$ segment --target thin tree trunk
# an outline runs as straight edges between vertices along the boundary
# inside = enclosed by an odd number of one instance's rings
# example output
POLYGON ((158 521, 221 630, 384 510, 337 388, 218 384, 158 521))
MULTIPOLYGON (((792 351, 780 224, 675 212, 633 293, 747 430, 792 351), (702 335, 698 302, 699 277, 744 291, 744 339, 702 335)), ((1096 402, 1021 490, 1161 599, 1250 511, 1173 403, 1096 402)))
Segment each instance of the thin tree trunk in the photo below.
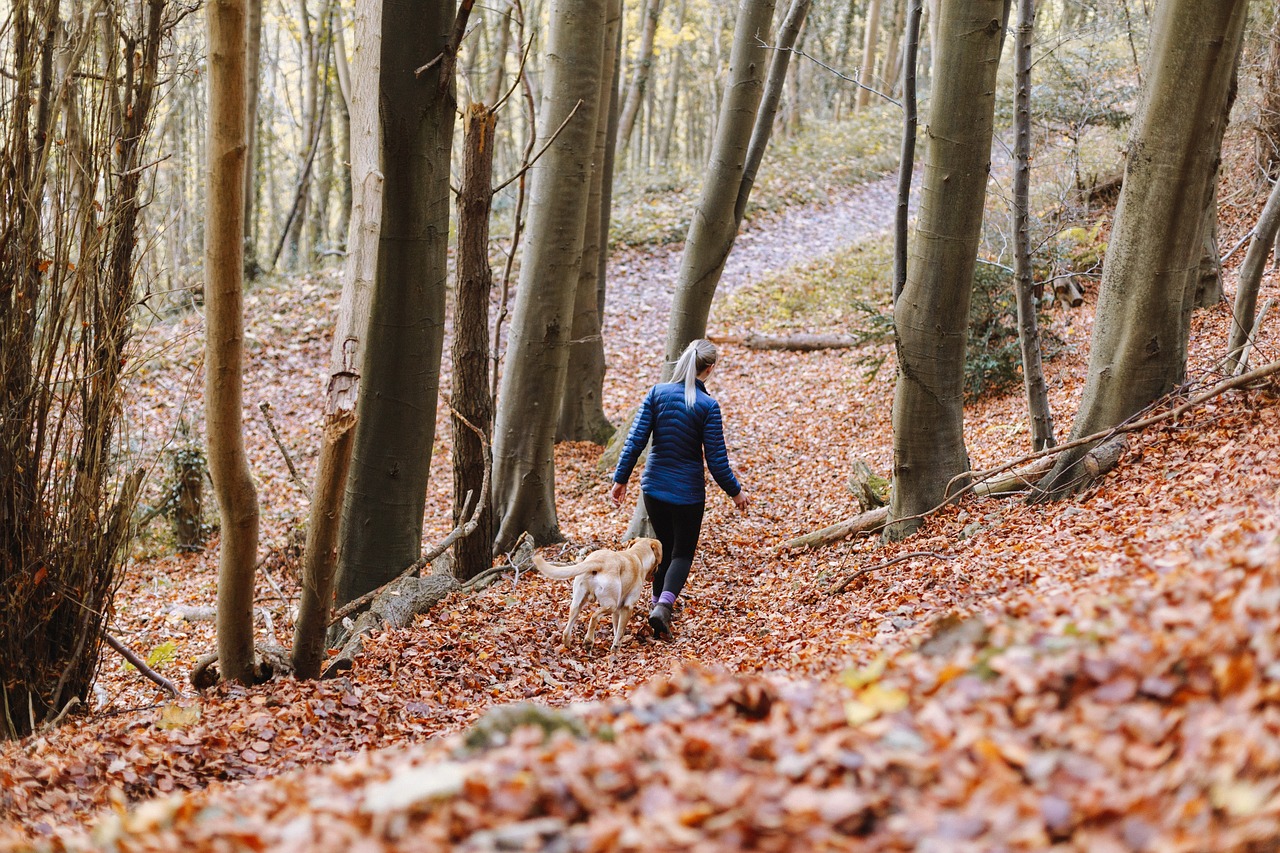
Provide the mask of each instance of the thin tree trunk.
MULTIPOLYGON (((1121 193, 1104 265, 1083 398, 1071 434, 1073 439, 1115 426, 1176 386, 1185 376, 1187 282, 1200 257, 1202 214, 1225 124, 1224 105, 1242 41, 1247 4, 1244 0, 1162 0, 1154 10, 1146 85, 1130 141, 1121 193)), ((1089 486, 1072 470, 1087 448, 1063 454, 1043 484, 1046 498, 1058 497, 1089 486)))
POLYGON ((866 108, 869 102, 870 93, 867 87, 872 86, 873 82, 872 78, 875 62, 879 28, 880 8, 881 4, 880 0, 868 0, 862 63, 859 75, 859 86, 855 102, 855 109, 860 110, 866 108))
POLYGON ((515 6, 509 2, 507 9, 503 11, 499 17, 499 28, 497 44, 493 52, 494 66, 490 77, 484 102, 492 107, 497 103, 504 93, 506 56, 510 47, 511 23, 511 16, 515 6))
POLYGON ((1240 364, 1240 355, 1247 344, 1254 322, 1260 283, 1272 245, 1280 231, 1280 180, 1276 180, 1254 230, 1249 247, 1239 272, 1237 290, 1234 304, 1227 358, 1222 371, 1230 376, 1240 364))
POLYGON ((257 259, 257 248, 254 239, 256 214, 256 175, 258 107, 260 83, 262 18, 262 0, 247 0, 246 10, 247 18, 246 50, 247 68, 246 74, 247 102, 245 190, 244 234, 245 250, 245 276, 252 280, 261 272, 257 259))
POLYGON ((246 153, 246 0, 210 0, 207 7, 209 86, 209 152, 205 218, 206 386, 206 424, 210 470, 220 514, 217 645, 222 678, 248 683, 255 679, 252 615, 259 517, 257 497, 244 448, 242 417, 243 331, 243 229, 246 153))
POLYGON ((1043 369, 1031 253, 1030 215, 1031 101, 1032 48, 1035 20, 1034 0, 1018 0, 1015 46, 1015 171, 1013 185, 1016 296, 1019 334, 1025 391, 1027 399, 1033 452, 1056 445, 1043 369))
POLYGON ((372 293, 376 274, 382 210, 383 176, 379 169, 380 135, 378 100, 382 4, 377 0, 362 0, 356 6, 353 30, 355 35, 354 76, 346 98, 352 115, 351 136, 353 198, 343 284, 330 359, 330 374, 320 455, 311 501, 306 544, 302 561, 302 584, 292 657, 297 678, 319 678, 333 596, 342 507, 355 436, 355 422, 372 293))
POLYGON ((1280 15, 1273 12, 1274 18, 1267 36, 1267 53, 1259 78, 1260 97, 1258 125, 1254 142, 1259 178, 1269 180, 1280 178, 1280 15))
POLYGON ((661 13, 662 0, 647 0, 642 19, 642 29, 640 43, 633 64, 634 73, 628 87, 620 120, 618 150, 626 154, 640 108, 645 96, 652 68, 654 43, 661 13))
POLYGON ((493 193, 492 188, 493 152, 497 115, 483 104, 470 104, 464 119, 463 166, 461 186, 457 202, 457 278, 454 314, 452 416, 454 490, 453 519, 455 528, 467 521, 470 506, 481 500, 476 530, 454 545, 454 575, 461 580, 469 580, 492 565, 493 515, 491 504, 481 492, 488 458, 493 415, 488 372, 489 345, 488 310, 492 279, 489 261, 489 224, 493 193))
POLYGON ((380 586, 418 558, 421 548, 423 513, 433 445, 443 337, 449 227, 449 168, 455 109, 452 77, 441 78, 441 62, 417 76, 415 69, 447 49, 454 22, 453 0, 431 0, 411 5, 387 4, 383 7, 379 98, 382 133, 381 160, 384 175, 375 285, 371 297, 369 329, 365 340, 355 440, 342 514, 335 601, 339 606, 380 586))
MULTIPOLYGON (((613 189, 617 151, 617 138, 621 108, 620 85, 622 60, 623 28, 619 23, 612 47, 613 59, 604 155, 600 165, 603 171, 600 204, 600 242, 601 250, 597 258, 597 307, 599 315, 599 323, 603 326, 607 293, 609 246, 613 189)), ((622 21, 625 0, 609 0, 611 10, 616 12, 618 20, 622 21)))
POLYGON ((600 83, 591 181, 588 193, 583 245, 573 312, 568 362, 556 436, 557 441, 587 441, 602 445, 609 440, 614 428, 603 411, 603 386, 606 369, 601 323, 599 267, 601 257, 607 255, 607 223, 602 217, 603 185, 606 177, 603 165, 607 155, 608 133, 613 102, 612 89, 616 59, 617 34, 621 27, 621 1, 609 0, 604 35, 605 48, 600 83))
POLYGON ((918 110, 916 86, 920 28, 923 0, 907 0, 909 9, 906 26, 903 56, 903 127, 894 229, 894 258, 892 288, 892 299, 895 306, 905 285, 907 277, 910 196, 917 138, 918 110))
POLYGON ((980 240, 990 160, 997 74, 1010 0, 975 0, 966 4, 942 4, 934 54, 933 89, 929 111, 923 192, 906 284, 894 308, 898 370, 893 409, 894 447, 894 480, 890 517, 896 522, 885 533, 896 540, 912 533, 921 522, 913 518, 944 500, 949 486, 969 468, 963 433, 963 402, 965 343, 975 260, 980 240))
POLYGON ((565 381, 573 307, 578 283, 592 169, 604 42, 605 0, 552 0, 544 100, 538 116, 538 139, 546 140, 560 128, 560 135, 532 169, 529 223, 505 367, 501 379, 494 443, 493 498, 498 527, 494 549, 505 551, 527 530, 538 545, 560 539, 555 509, 554 470, 554 438, 565 381))
POLYGON ((888 36, 887 46, 883 56, 881 79, 882 90, 887 96, 893 97, 899 81, 903 63, 901 56, 901 45, 906 23, 907 10, 910 0, 895 0, 893 24, 888 36))
MULTIPOLYGON (((671 54, 668 82, 664 95, 663 118, 658 156, 660 162, 665 166, 670 165, 672 140, 674 136, 683 65, 684 52, 682 43, 674 47, 671 54)), ((677 13, 675 30, 678 34, 684 29, 687 4, 687 0, 681 0, 677 13)))

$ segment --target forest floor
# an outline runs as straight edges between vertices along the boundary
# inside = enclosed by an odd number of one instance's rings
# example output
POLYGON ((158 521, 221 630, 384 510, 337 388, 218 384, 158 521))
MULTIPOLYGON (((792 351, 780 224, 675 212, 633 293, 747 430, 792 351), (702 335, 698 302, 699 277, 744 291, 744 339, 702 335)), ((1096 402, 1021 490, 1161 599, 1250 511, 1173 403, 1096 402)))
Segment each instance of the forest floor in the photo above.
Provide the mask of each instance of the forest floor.
MULTIPOLYGON (((329 682, 226 686, 172 700, 107 653, 91 713, 22 742, 0 744, 0 847, 142 850, 437 850, 896 849, 1263 850, 1280 838, 1280 417, 1276 384, 1225 396, 1134 436, 1117 470, 1079 498, 1045 506, 970 497, 928 519, 920 533, 899 545, 852 539, 815 552, 779 552, 778 544, 856 513, 844 481, 853 455, 883 474, 891 468, 892 345, 872 345, 889 366, 868 382, 861 352, 756 352, 726 343, 711 389, 724 409, 731 459, 757 500, 745 517, 712 493, 701 548, 669 644, 651 640, 640 616, 620 651, 559 645, 569 586, 523 571, 471 596, 454 595, 408 629, 376 635, 352 672, 329 682), (930 552, 864 575, 838 595, 828 591, 849 573, 910 552, 930 552), (525 700, 554 710, 484 717, 493 707, 525 700)), ((266 402, 305 479, 314 457, 337 276, 326 273, 259 284, 248 298, 247 434, 264 510, 259 639, 288 638, 305 499, 292 482, 257 405, 266 402)), ((140 540, 123 581, 111 630, 177 682, 213 644, 212 623, 187 619, 177 607, 213 605, 217 550, 175 557, 158 522, 140 540)), ((605 411, 619 419, 654 379, 679 247, 619 250, 611 265, 605 411)), ((726 272, 724 290, 744 292, 794 263, 832 252, 887 225, 893 186, 883 180, 824 204, 777 213, 747 228, 726 272)), ((138 455, 156 464, 154 497, 179 414, 200 429, 200 320, 190 314, 157 321, 143 337, 129 419, 138 455)), ((561 560, 622 537, 629 511, 610 506, 598 447, 576 443, 557 448, 557 513, 568 542, 545 553, 561 560)), ((1020 394, 986 398, 966 409, 966 439, 975 469, 1006 463, 1029 450, 1020 394)), ((1065 434, 1082 390, 1094 292, 1082 308, 1054 315, 1052 331, 1063 344, 1046 369, 1059 436, 1065 434)), ((1228 333, 1228 304, 1196 312, 1187 393, 1211 382, 1228 333)), ((439 415, 427 506, 428 542, 447 531, 450 493, 448 421, 439 415)), ((752 317, 716 309, 711 334, 743 332, 752 317)), ((1270 326, 1254 363, 1275 360, 1280 341, 1270 326)), ((1228 238, 1249 228, 1256 205, 1226 224, 1228 238)), ((1278 295, 1269 273, 1262 297, 1278 295)))

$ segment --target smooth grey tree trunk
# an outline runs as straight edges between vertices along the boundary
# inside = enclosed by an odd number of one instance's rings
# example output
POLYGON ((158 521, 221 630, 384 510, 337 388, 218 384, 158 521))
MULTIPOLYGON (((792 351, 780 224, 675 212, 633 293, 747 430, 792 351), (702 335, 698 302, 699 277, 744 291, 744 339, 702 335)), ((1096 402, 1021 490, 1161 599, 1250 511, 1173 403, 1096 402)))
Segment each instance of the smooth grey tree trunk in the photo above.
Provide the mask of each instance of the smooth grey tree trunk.
POLYGON ((711 303, 726 261, 734 243, 740 222, 736 215, 763 90, 769 51, 765 50, 775 9, 775 0, 742 0, 738 11, 727 86, 722 99, 715 141, 697 209, 692 219, 681 260, 665 344, 664 378, 670 375, 671 366, 690 341, 704 336, 711 303))
POLYGON ((880 0, 868 0, 867 7, 862 62, 859 74, 859 81, 860 85, 855 98, 855 110, 862 110, 868 106, 870 94, 868 88, 874 84, 872 78, 875 65, 876 49, 878 41, 880 10, 880 0))
MULTIPOLYGON (((1184 379, 1187 326, 1183 316, 1189 272, 1198 266, 1203 206, 1225 123, 1224 106, 1241 43, 1247 0, 1163 0, 1154 10, 1145 87, 1129 143, 1122 189, 1103 269, 1085 389, 1070 437, 1090 435, 1121 423, 1178 385, 1184 379)), ((1043 497, 1062 497, 1088 485, 1075 466, 1089 447, 1061 454, 1052 472, 1042 483, 1043 497)))
POLYGON ((443 334, 450 199, 450 156, 455 110, 452 77, 440 79, 441 61, 418 77, 414 70, 446 49, 454 18, 453 0, 422 2, 387 2, 383 8, 380 70, 383 188, 377 262, 357 411, 357 423, 341 524, 336 602, 339 606, 388 582, 418 558, 421 548, 423 513, 434 435, 443 334))
POLYGON ((1035 20, 1035 0, 1018 0, 1015 45, 1016 56, 1015 107, 1015 170, 1013 188, 1016 297, 1019 335, 1025 392, 1028 405, 1032 450, 1039 451, 1055 445, 1052 420, 1044 374, 1031 254, 1030 209, 1031 101, 1032 48, 1035 20))
POLYGON ((246 81, 246 152, 244 232, 245 275, 252 280, 261 271, 257 259, 257 248, 254 240, 256 209, 256 174, 257 143, 258 107, 260 84, 262 18, 262 0, 247 0, 246 56, 247 60, 246 81))
POLYGON ((893 409, 894 471, 888 538, 903 538, 920 526, 917 516, 941 504, 953 479, 970 469, 963 434, 963 398, 965 343, 974 266, 981 235, 984 202, 989 173, 997 73, 1010 6, 1009 0, 975 0, 969 3, 940 3, 938 10, 938 39, 934 45, 933 89, 926 132, 923 189, 906 282, 894 308, 898 370, 893 409))
POLYGON ((554 486, 554 440, 564 386, 590 191, 604 49, 605 0, 552 0, 542 104, 538 116, 538 139, 547 140, 563 125, 562 131, 531 171, 529 223, 499 394, 494 438, 493 503, 498 528, 494 551, 507 551, 526 530, 538 545, 560 540, 554 486))
POLYGON ((607 220, 602 215, 610 116, 614 102, 613 88, 617 38, 621 23, 621 0, 608 0, 604 39, 605 48, 600 81, 591 183, 589 188, 583 246, 574 306, 565 387, 562 397, 556 441, 587 441, 602 445, 607 442, 614 428, 603 411, 603 385, 606 369, 601 323, 599 270, 601 257, 607 255, 607 220))

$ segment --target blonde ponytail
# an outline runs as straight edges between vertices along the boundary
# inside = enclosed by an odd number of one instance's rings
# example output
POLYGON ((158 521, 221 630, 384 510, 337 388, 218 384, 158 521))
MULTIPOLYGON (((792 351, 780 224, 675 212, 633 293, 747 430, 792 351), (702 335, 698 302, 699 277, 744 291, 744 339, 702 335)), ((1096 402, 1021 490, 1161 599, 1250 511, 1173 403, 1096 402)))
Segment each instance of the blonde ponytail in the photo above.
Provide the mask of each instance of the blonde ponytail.
POLYGON ((704 339, 698 339, 691 342, 676 361, 671 380, 684 385, 684 397, 687 408, 692 408, 696 400, 696 380, 698 375, 715 363, 718 357, 717 347, 709 341, 704 339))

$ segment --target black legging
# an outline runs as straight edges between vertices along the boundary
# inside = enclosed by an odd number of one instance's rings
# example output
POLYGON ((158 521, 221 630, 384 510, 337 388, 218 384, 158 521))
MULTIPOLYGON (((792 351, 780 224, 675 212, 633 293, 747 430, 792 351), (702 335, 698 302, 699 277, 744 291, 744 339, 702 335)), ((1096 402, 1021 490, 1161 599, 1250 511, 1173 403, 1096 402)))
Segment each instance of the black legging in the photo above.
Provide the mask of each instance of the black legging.
POLYGON ((664 502, 645 493, 644 498, 645 507, 657 538, 662 543, 662 559, 653 577, 653 596, 656 600, 665 590, 678 597, 688 577, 699 536, 705 504, 678 505, 664 502))

